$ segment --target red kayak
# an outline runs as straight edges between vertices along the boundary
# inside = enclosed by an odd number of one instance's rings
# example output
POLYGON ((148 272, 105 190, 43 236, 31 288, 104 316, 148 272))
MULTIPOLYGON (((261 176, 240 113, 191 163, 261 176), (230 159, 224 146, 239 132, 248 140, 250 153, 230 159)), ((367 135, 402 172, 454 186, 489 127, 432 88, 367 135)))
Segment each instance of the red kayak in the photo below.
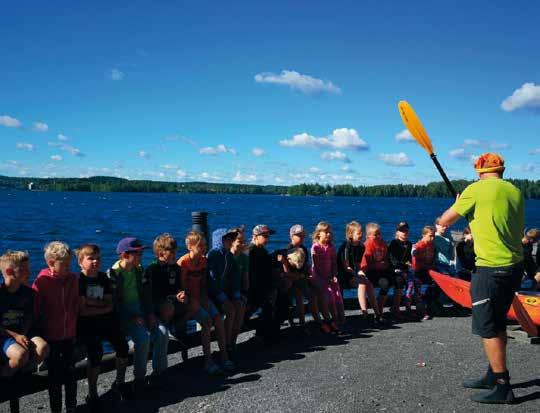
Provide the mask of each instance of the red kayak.
MULTIPOLYGON (((533 327, 540 326, 540 295, 517 293, 513 304, 508 313, 508 318, 518 321, 527 331, 531 328, 525 328, 523 322, 527 324, 528 320, 532 321, 533 327), (525 310, 526 315, 521 312, 525 310)), ((472 304, 469 290, 470 288, 470 282, 469 282, 430 270, 430 275, 449 298, 464 307, 471 308, 472 304)))

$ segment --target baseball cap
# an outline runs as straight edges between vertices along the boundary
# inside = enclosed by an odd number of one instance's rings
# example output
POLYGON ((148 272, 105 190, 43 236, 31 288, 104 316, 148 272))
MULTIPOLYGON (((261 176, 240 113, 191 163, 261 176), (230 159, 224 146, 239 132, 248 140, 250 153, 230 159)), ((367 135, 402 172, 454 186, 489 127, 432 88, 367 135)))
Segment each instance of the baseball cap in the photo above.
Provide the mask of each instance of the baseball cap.
POLYGON ((234 238, 234 239, 238 236, 239 232, 237 229, 227 229, 225 233, 223 234, 222 238, 234 238))
POLYGON ((134 237, 128 237, 121 239, 118 244, 116 250, 118 254, 135 251, 140 251, 148 248, 148 247, 142 244, 140 240, 134 237))
POLYGON ((499 154, 491 153, 484 153, 478 157, 474 164, 475 169, 479 173, 498 172, 502 172, 505 168, 504 164, 504 160, 499 154))
POLYGON ((404 232, 409 231, 409 224, 406 222, 404 221, 397 224, 396 229, 397 231, 404 232))
POLYGON ((299 224, 296 224, 291 227, 289 232, 290 234, 290 236, 297 235, 305 235, 305 232, 303 226, 299 224))
POLYGON ((253 235, 257 236, 260 235, 266 234, 270 235, 275 233, 275 231, 274 230, 269 228, 268 226, 263 224, 259 224, 254 227, 252 231, 253 235))

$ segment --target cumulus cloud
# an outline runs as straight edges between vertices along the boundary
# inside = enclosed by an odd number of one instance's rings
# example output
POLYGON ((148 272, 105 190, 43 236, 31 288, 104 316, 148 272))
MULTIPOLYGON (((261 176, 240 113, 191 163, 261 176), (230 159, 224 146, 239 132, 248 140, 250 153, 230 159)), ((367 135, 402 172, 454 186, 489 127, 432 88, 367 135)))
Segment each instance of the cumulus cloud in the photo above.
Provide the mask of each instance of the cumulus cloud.
POLYGON ((355 172, 355 170, 354 169, 349 166, 351 165, 343 165, 341 168, 342 171, 347 172, 355 172))
POLYGON ((331 135, 323 137, 316 137, 305 132, 300 134, 295 135, 290 139, 280 140, 280 145, 287 147, 315 147, 324 148, 343 149, 366 150, 370 147, 368 145, 364 140, 359 137, 358 132, 354 129, 340 128, 334 130, 331 135))
POLYGON ((210 155, 216 155, 224 153, 230 153, 234 155, 238 154, 237 153, 234 149, 228 147, 223 144, 220 144, 215 147, 204 147, 199 150, 200 155, 201 154, 210 155))
POLYGON ((35 131, 40 132, 47 132, 49 129, 48 125, 46 123, 40 122, 35 122, 33 125, 32 129, 35 131))
POLYGON ((396 141, 401 142, 414 142, 415 140, 413 136, 411 134, 408 129, 405 129, 403 130, 397 134, 395 136, 396 141))
POLYGON ((311 167, 307 170, 312 173, 318 173, 322 171, 319 168, 315 167, 311 167))
POLYGON ((346 163, 350 163, 351 161, 349 157, 344 153, 340 151, 336 150, 337 151, 327 152, 323 152, 321 155, 321 159, 326 160, 332 161, 334 160, 341 161, 346 163))
POLYGON ((80 157, 84 157, 86 155, 85 154, 81 152, 81 150, 71 145, 66 144, 64 143, 52 142, 48 142, 49 146, 58 148, 63 151, 67 152, 74 156, 80 157))
POLYGON ((235 182, 253 182, 257 181, 257 176, 254 174, 241 174, 238 170, 233 178, 234 183, 235 182))
POLYGON ((22 150, 29 151, 33 151, 34 149, 34 145, 29 143, 21 142, 20 142, 16 144, 16 148, 22 150))
POLYGON ((149 153, 145 152, 147 151, 141 150, 138 152, 138 156, 145 159, 149 159, 150 157, 149 153))
POLYGON ((262 156, 266 153, 265 152, 263 149, 259 148, 253 148, 251 152, 253 156, 258 157, 262 156))
POLYGON ((501 108, 505 111, 510 112, 521 109, 528 109, 536 112, 540 111, 540 85, 530 82, 523 84, 520 88, 516 89, 511 96, 507 97, 501 104, 501 108))
POLYGON ((379 157, 385 164, 393 166, 398 166, 403 167, 407 166, 412 166, 414 165, 411 159, 404 153, 400 152, 401 153, 385 154, 380 154, 379 157))
POLYGON ((50 158, 51 160, 56 161, 61 161, 63 159, 62 156, 58 155, 52 155, 50 158))
POLYGON ((69 137, 65 135, 61 134, 59 134, 58 133, 57 138, 60 141, 64 141, 64 142, 69 140, 69 137))
POLYGON ((0 125, 7 127, 14 128, 19 128, 23 125, 22 124, 19 120, 8 115, 1 115, 0 118, 0 125))
POLYGON ((309 95, 325 93, 337 94, 341 94, 341 89, 330 81, 323 80, 307 75, 301 74, 295 71, 283 70, 280 74, 276 74, 269 72, 267 72, 256 74, 254 78, 257 83, 264 83, 282 85, 286 85, 292 90, 297 91, 309 95))
POLYGON ((217 181, 221 181, 222 179, 219 175, 213 174, 206 172, 202 172, 199 176, 201 179, 217 181))
POLYGON ((125 74, 123 72, 116 68, 112 68, 114 69, 109 70, 108 74, 108 78, 111 80, 115 81, 119 81, 123 79, 125 76, 125 74))
POLYGON ((187 173, 184 171, 180 169, 177 169, 176 172, 177 177, 182 178, 183 178, 187 177, 187 173))

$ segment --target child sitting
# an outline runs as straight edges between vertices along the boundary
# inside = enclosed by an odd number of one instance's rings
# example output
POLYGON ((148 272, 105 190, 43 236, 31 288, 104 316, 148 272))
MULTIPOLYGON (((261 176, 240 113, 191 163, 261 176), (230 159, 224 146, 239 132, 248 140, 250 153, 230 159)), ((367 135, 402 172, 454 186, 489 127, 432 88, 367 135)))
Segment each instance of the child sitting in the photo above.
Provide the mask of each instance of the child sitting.
POLYGON ((120 327, 114 313, 111 284, 109 279, 105 273, 99 271, 101 262, 100 249, 96 244, 84 244, 76 252, 78 263, 81 269, 79 280, 79 304, 78 339, 86 348, 88 356, 87 374, 89 391, 87 402, 91 411, 99 411, 99 399, 97 387, 97 383, 103 352, 102 341, 107 340, 113 347, 116 353, 116 380, 111 387, 116 398, 121 398, 121 390, 124 384, 128 353, 128 345, 124 335, 120 331, 120 327))
POLYGON ((187 298, 192 304, 193 308, 199 307, 194 317, 202 327, 201 336, 201 341, 204 358, 204 370, 211 375, 224 373, 214 362, 212 358, 211 347, 211 333, 212 325, 214 325, 220 352, 223 369, 230 371, 234 369, 234 364, 229 360, 226 348, 226 342, 224 324, 220 314, 213 302, 209 299, 207 287, 207 259, 204 255, 206 251, 206 243, 203 234, 193 231, 187 234, 185 241, 185 245, 189 252, 181 257, 177 263, 181 270, 181 275, 182 285, 185 290, 187 298))
POLYGON ((540 236, 540 231, 534 227, 525 232, 524 236, 522 239, 525 273, 526 277, 532 280, 538 285, 535 288, 533 284, 533 289, 540 287, 540 250, 539 246, 540 236))
MULTIPOLYGON (((237 278, 235 283, 239 283, 240 296, 240 300, 235 300, 235 319, 232 327, 232 331, 228 345, 228 352, 231 353, 236 346, 237 339, 243 324, 246 309, 248 292, 249 290, 249 259, 245 252, 245 241, 244 228, 242 227, 233 229, 238 233, 231 245, 230 251, 234 258, 237 270, 235 274, 237 278)), ((235 295, 231 293, 232 288, 228 288, 230 297, 235 295)))
POLYGON ((433 240, 436 232, 432 226, 425 226, 422 231, 422 238, 413 246, 412 253, 412 266, 416 279, 419 283, 428 285, 428 289, 425 294, 423 308, 424 306, 422 322, 432 318, 431 309, 436 293, 434 284, 432 279, 429 275, 429 270, 433 269, 434 263, 435 249, 433 240))
POLYGON ((312 272, 311 279, 318 289, 323 292, 323 298, 330 311, 332 319, 329 325, 332 330, 336 332, 340 332, 339 326, 345 323, 344 305, 337 277, 338 273, 336 251, 332 242, 332 229, 329 223, 322 221, 317 224, 312 237, 313 243, 311 250, 312 262, 312 272))
POLYGON ((452 237, 445 236, 448 226, 440 224, 440 216, 435 221, 435 227, 436 231, 434 240, 435 254, 435 268, 438 272, 454 276, 456 274, 455 247, 452 237))
POLYGON ((48 389, 51 412, 56 413, 62 411, 62 384, 65 384, 65 404, 67 412, 74 412, 77 404, 77 381, 75 373, 75 347, 77 323, 79 308, 79 285, 77 275, 69 271, 72 255, 68 245, 58 241, 53 241, 45 246, 44 255, 47 267, 40 272, 32 287, 36 293, 35 302, 35 315, 39 318, 44 337, 48 342, 50 350, 48 361, 48 389))
MULTIPOLYGON (((382 238, 379 225, 375 223, 367 223, 366 228, 367 238, 364 244, 365 249, 360 268, 365 273, 372 284, 379 286, 380 290, 378 299, 379 313, 383 314, 388 292, 393 283, 394 277, 393 273, 390 268, 390 264, 388 258, 388 246, 382 238)), ((400 296, 394 298, 394 302, 399 302, 400 296)))
POLYGON ((339 281, 343 289, 350 288, 357 288, 358 299, 362 315, 365 319, 368 313, 366 294, 370 304, 375 313, 375 322, 381 322, 381 316, 375 295, 373 286, 360 267, 364 253, 365 247, 361 242, 362 238, 362 227, 357 221, 352 221, 346 225, 345 233, 346 239, 340 247, 337 254, 339 281))
MULTIPOLYGON (((406 300, 405 304, 407 309, 407 313, 410 314, 412 301, 421 299, 418 293, 418 289, 414 287, 414 277, 410 270, 412 258, 411 254, 412 244, 408 239, 409 231, 409 226, 407 222, 401 222, 396 226, 395 238, 390 242, 388 251, 391 265, 394 270, 394 274, 396 282, 396 288, 398 291, 398 296, 402 295, 402 289, 397 286, 406 286, 406 300)), ((399 300, 398 302, 395 294, 394 296, 394 313, 398 319, 402 318, 399 311, 399 300)))
POLYGON ((0 287, 0 358, 7 358, 7 363, 1 375, 10 377, 30 361, 39 363, 47 357, 49 349, 47 344, 41 337, 32 335, 34 302, 32 289, 26 285, 30 272, 28 252, 19 251, 7 251, 0 259, 0 270, 5 281, 0 287))
POLYGON ((476 256, 474 252, 474 243, 472 234, 469 227, 466 227, 463 231, 462 240, 457 243, 456 248, 457 262, 458 276, 462 279, 467 281, 471 281, 471 276, 476 270, 475 260, 476 256))
POLYGON ((167 367, 168 331, 166 327, 160 324, 154 313, 154 309, 152 305, 151 292, 147 281, 143 276, 144 271, 141 262, 143 250, 147 248, 136 238, 128 237, 119 241, 116 251, 119 255, 119 260, 107 271, 112 284, 114 305, 119 316, 122 333, 132 339, 135 347, 134 356, 134 394, 139 395, 145 388, 145 380, 150 344, 153 343, 152 362, 153 371, 152 376, 152 385, 159 385, 159 377, 167 367))

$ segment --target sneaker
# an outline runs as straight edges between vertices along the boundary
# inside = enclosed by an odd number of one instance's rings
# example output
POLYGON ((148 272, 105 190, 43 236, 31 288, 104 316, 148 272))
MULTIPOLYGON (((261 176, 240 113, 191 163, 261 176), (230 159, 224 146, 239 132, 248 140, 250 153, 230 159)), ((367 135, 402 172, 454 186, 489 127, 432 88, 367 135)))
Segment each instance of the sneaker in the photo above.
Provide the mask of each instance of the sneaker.
POLYGON ((222 375, 224 373, 223 372, 215 363, 211 362, 204 368, 204 371, 208 374, 212 376, 222 375))
POLYGON ((93 397, 89 395, 87 395, 85 400, 88 407, 89 412, 92 413, 100 413, 101 411, 100 399, 96 396, 93 397))
POLYGON ((236 368, 235 364, 230 360, 226 360, 226 361, 222 363, 222 369, 226 372, 231 372, 235 370, 236 368))
POLYGON ((427 314, 426 315, 425 314, 421 320, 422 321, 427 321, 432 319, 432 316, 431 316, 427 314))

